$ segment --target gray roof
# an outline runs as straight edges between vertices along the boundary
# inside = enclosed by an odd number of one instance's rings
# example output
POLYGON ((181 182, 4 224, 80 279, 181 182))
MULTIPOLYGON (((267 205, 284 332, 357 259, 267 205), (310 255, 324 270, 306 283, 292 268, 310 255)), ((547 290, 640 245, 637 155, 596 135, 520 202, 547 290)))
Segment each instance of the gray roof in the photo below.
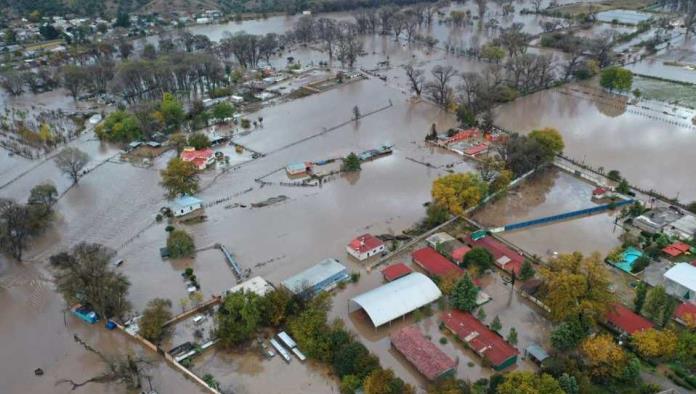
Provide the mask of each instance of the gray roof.
POLYGON ((526 352, 541 363, 544 360, 549 357, 549 355, 542 347, 538 345, 533 343, 534 344, 530 344, 526 349, 526 352))
POLYGON ((351 312, 362 308, 367 313, 375 328, 433 302, 441 297, 442 293, 434 282, 422 273, 414 272, 351 299, 349 308, 351 312))
POLYGON ((284 286, 296 294, 308 289, 312 288, 323 281, 328 279, 335 275, 346 271, 346 267, 337 260, 332 258, 324 260, 317 264, 281 282, 284 286))

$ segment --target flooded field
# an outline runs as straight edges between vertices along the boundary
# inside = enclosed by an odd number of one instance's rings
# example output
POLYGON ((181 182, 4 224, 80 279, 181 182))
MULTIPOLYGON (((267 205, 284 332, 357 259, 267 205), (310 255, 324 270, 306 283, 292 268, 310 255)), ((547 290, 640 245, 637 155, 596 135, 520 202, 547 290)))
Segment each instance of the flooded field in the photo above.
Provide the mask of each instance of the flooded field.
POLYGON ((689 83, 696 83, 696 39, 692 33, 689 37, 680 36, 672 40, 668 48, 663 50, 656 56, 650 57, 626 67, 634 73, 664 79, 689 83))
POLYGON ((634 77, 633 84, 633 88, 641 90, 641 96, 646 98, 688 107, 696 109, 696 85, 681 84, 642 77, 634 77))
MULTIPOLYGON (((475 213, 473 219, 487 227, 494 227, 596 206, 591 200, 592 192, 594 186, 558 169, 552 168, 536 175, 525 181, 506 196, 475 213)), ((621 244, 618 238, 622 231, 614 225, 614 213, 603 213, 595 215, 499 234, 505 239, 526 251, 543 259, 551 258, 556 254, 578 251, 588 255, 596 251, 605 256, 611 249, 621 244)))
POLYGON ((696 200, 696 186, 686 180, 692 179, 691 165, 685 164, 694 157, 691 153, 696 147, 696 138, 693 128, 674 125, 659 119, 650 118, 640 113, 630 112, 617 101, 609 102, 586 96, 564 94, 558 89, 552 89, 522 98, 498 108, 496 123, 502 127, 525 133, 539 127, 555 127, 563 134, 565 145, 564 154, 578 160, 608 170, 617 169, 631 182, 643 188, 659 190, 669 196, 679 196, 682 201, 696 200))

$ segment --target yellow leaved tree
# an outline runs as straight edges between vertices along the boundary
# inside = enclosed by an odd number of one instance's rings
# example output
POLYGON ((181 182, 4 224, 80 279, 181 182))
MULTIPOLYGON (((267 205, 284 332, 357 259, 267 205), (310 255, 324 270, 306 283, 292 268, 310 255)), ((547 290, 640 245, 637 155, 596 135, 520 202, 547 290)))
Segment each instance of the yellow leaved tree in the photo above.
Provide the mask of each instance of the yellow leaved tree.
POLYGON ((626 366, 628 359, 625 352, 619 345, 615 343, 611 335, 603 334, 588 338, 581 344, 580 349, 588 364, 591 377, 602 379, 611 377, 615 378, 621 376, 626 366))
POLYGON ((458 173, 443 176, 436 179, 433 183, 431 194, 435 204, 447 208, 453 215, 463 215, 467 209, 477 205, 486 195, 489 186, 482 180, 478 174, 472 173, 458 173))
POLYGON ((648 358, 671 358, 676 353, 678 338, 674 332, 669 330, 665 331, 661 331, 653 329, 645 330, 633 334, 631 339, 633 344, 642 356, 648 358))

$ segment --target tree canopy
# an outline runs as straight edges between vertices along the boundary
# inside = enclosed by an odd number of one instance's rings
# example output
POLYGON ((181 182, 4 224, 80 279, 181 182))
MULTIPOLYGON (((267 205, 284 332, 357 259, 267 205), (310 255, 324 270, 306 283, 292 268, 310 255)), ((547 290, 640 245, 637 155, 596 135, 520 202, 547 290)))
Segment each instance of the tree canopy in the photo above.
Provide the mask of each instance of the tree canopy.
POLYGON ((104 121, 95 128, 96 135, 101 139, 113 142, 126 143, 143 138, 143 132, 138 121, 134 116, 129 114, 125 111, 117 110, 108 115, 104 121))
POLYGON ((524 371, 514 371, 505 375, 502 383, 497 386, 497 394, 566 394, 560 386, 558 382, 551 375, 544 373, 540 374, 524 371))
POLYGON ((174 259, 184 257, 189 257, 195 253, 195 244, 193 239, 186 231, 179 229, 175 229, 169 233, 167 240, 167 248, 168 248, 170 257, 174 259))
POLYGON ((67 304, 71 305, 77 302, 91 306, 102 318, 121 318, 130 310, 131 306, 127 298, 130 282, 122 273, 114 271, 110 263, 115 253, 100 244, 80 243, 69 252, 63 252, 51 257, 50 261, 56 269, 55 279, 58 290, 63 296, 67 304))
POLYGON ((161 185, 165 188, 167 197, 171 199, 183 194, 195 194, 198 190, 199 185, 198 170, 193 163, 184 161, 177 157, 170 160, 165 170, 161 170, 161 185))
POLYGON ((164 323, 172 319, 172 315, 171 308, 172 304, 169 299, 156 298, 149 301, 138 323, 139 327, 139 334, 147 340, 157 343, 161 340, 165 333, 164 323))
POLYGON ((562 321, 572 318, 586 319, 591 322, 602 320, 614 301, 614 296, 609 288, 610 284, 609 275, 598 254, 594 254, 589 257, 584 257, 579 251, 571 254, 560 255, 546 267, 540 269, 540 274, 544 281, 543 292, 543 301, 550 309, 550 317, 555 321, 562 321))
POLYGON ((431 192, 434 203, 447 208, 453 215, 463 215, 467 209, 475 206, 486 196, 488 187, 487 183, 482 180, 478 174, 474 173, 458 173, 439 177, 433 183, 431 192))
POLYGON ((477 297, 480 289, 473 283, 469 275, 465 274, 455 285, 450 295, 451 305, 460 310, 470 312, 474 310, 477 306, 477 297))
POLYGON ((605 88, 610 90, 629 91, 631 90, 633 79, 633 75, 631 71, 620 67, 608 67, 602 71, 600 79, 600 85, 605 88))
POLYGON ((261 297, 252 292, 246 292, 241 291, 227 294, 216 316, 216 325, 215 332, 222 345, 228 347, 232 347, 242 343, 252 338, 258 328, 261 321, 262 305, 261 297))

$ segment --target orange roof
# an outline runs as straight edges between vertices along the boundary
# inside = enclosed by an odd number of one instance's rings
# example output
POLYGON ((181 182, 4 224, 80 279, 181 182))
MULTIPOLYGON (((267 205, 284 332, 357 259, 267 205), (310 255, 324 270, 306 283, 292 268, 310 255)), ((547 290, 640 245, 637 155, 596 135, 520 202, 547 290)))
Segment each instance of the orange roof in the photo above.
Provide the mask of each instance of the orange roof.
POLYGON ((689 245, 682 242, 676 242, 662 249, 663 252, 673 257, 677 257, 678 256, 689 251, 690 247, 689 245))
POLYGON ((356 238, 350 242, 349 247, 355 251, 359 253, 365 253, 372 250, 384 245, 383 241, 372 235, 367 233, 356 238))
POLYGON ((180 158, 185 161, 193 161, 197 159, 201 159, 206 160, 215 154, 211 148, 207 148, 200 150, 196 150, 192 148, 188 148, 183 150, 180 155, 180 158))

